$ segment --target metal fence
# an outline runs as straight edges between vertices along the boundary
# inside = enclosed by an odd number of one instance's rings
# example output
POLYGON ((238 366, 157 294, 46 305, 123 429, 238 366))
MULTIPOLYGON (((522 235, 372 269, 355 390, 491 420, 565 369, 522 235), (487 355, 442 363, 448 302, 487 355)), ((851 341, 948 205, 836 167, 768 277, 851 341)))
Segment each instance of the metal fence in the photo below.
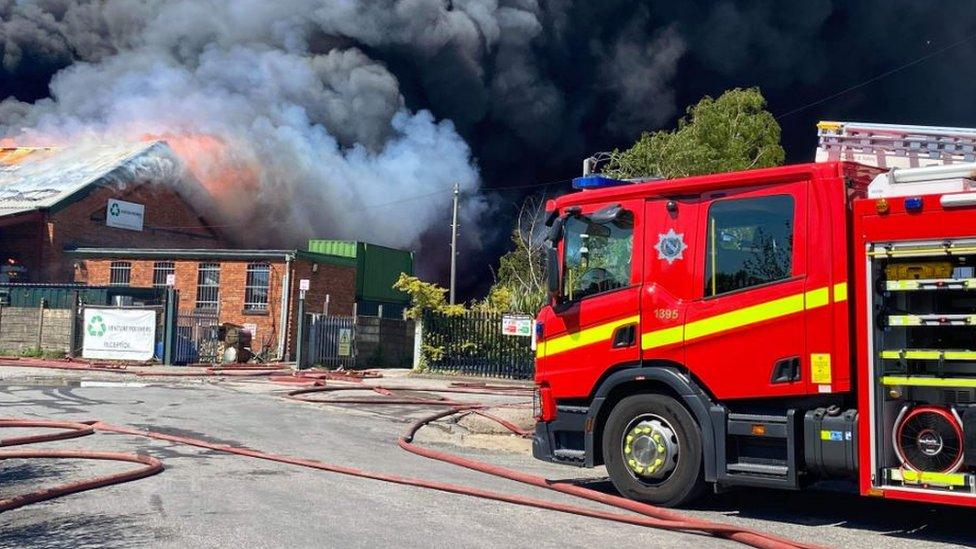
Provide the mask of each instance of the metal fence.
POLYGON ((215 363, 219 361, 220 357, 221 344, 218 338, 219 315, 217 311, 180 311, 176 316, 176 324, 173 357, 173 364, 215 363))
POLYGON ((143 288, 123 286, 88 286, 81 284, 58 284, 0 283, 0 306, 25 307, 38 307, 43 303, 46 308, 55 309, 70 309, 79 304, 125 306, 162 305, 165 295, 165 289, 157 288, 143 288))
POLYGON ((307 357, 304 361, 310 365, 320 365, 330 367, 342 367, 348 369, 355 367, 356 357, 356 318, 352 316, 333 316, 322 314, 308 314, 307 357))
POLYGON ((531 348, 531 338, 502 334, 502 314, 470 312, 460 316, 451 316, 427 311, 423 317, 421 351, 430 370, 500 378, 529 379, 534 376, 534 354, 531 348))

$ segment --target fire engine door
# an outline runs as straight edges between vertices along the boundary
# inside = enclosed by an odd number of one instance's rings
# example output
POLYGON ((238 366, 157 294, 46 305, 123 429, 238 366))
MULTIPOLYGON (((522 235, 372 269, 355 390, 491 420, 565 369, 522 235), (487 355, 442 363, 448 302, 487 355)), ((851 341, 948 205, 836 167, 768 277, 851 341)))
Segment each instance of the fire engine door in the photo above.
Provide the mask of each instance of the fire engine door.
POLYGON ((685 354, 682 339, 686 306, 696 298, 695 269, 699 252, 697 227, 701 200, 697 195, 648 199, 645 206, 645 282, 642 292, 642 303, 641 342, 644 361, 668 361, 680 364, 685 364, 685 354))
POLYGON ((560 374, 570 378, 586 377, 587 373, 601 372, 610 366, 639 360, 639 294, 642 260, 642 201, 630 200, 584 206, 579 215, 570 216, 565 222, 559 250, 562 255, 562 293, 553 319, 546 324, 546 358, 561 362, 560 374))
POLYGON ((685 361, 692 373, 720 399, 791 395, 807 393, 806 310, 808 299, 819 299, 819 295, 806 294, 807 252, 807 181, 703 195, 697 230, 698 253, 695 262, 695 290, 698 296, 686 309, 684 323, 685 361))

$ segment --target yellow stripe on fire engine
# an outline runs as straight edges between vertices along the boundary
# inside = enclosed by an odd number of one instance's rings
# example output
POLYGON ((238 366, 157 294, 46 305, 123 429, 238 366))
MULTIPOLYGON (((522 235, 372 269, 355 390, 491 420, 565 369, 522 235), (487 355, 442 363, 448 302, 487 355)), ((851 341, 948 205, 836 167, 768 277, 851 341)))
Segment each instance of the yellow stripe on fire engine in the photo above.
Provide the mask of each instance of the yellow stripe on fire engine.
POLYGON ((685 325, 678 325, 673 327, 657 330, 642 334, 641 341, 642 349, 649 349, 682 342, 684 338, 685 325))
POLYGON ((907 349, 903 350, 886 350, 881 352, 881 358, 886 359, 928 360, 954 360, 967 361, 976 360, 976 351, 960 350, 914 350, 907 349))
MULTIPOLYGON (((829 305, 832 287, 827 286, 802 293, 796 294, 691 322, 641 334, 641 349, 651 349, 661 347, 726 331, 768 320, 829 305)), ((540 358, 572 350, 587 345, 610 340, 615 329, 625 325, 639 322, 640 316, 634 316, 587 328, 578 332, 537 343, 536 356, 540 358)), ((833 285, 834 302, 846 299, 846 283, 833 285)))
MULTIPOLYGON (((681 325, 649 332, 642 334, 641 342, 643 349, 651 349, 703 337, 791 314, 824 306, 829 303, 830 287, 824 287, 732 311, 681 325)), ((844 297, 846 300, 846 284, 843 284, 844 297)), ((834 294, 837 295, 837 285, 834 285, 834 294)))
POLYGON ((960 473, 919 472, 907 469, 900 470, 903 481, 907 483, 922 484, 932 484, 948 486, 968 486, 967 475, 960 473))
POLYGON ((838 283, 833 286, 833 294, 835 302, 841 302, 847 300, 847 282, 841 282, 843 283, 838 283))
POLYGON ((923 376, 885 376, 880 379, 883 386, 903 386, 926 387, 947 387, 976 388, 976 379, 968 378, 939 378, 923 376))
POLYGON ((698 338, 799 312, 804 309, 804 294, 801 293, 732 311, 685 324, 685 341, 698 338))
POLYGON ((569 334, 547 340, 537 347, 537 356, 549 356, 587 345, 604 341, 609 341, 613 335, 614 330, 622 326, 639 323, 640 317, 636 315, 588 328, 569 334))

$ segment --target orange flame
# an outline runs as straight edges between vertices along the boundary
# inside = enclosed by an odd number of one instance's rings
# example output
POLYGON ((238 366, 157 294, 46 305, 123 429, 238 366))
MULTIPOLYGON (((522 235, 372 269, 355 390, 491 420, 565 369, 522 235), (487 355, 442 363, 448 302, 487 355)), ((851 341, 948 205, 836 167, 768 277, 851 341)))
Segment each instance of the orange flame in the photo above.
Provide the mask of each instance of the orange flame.
POLYGON ((143 136, 145 140, 164 140, 182 161, 183 160, 191 174, 216 198, 250 195, 258 191, 259 185, 260 164, 253 158, 248 157, 242 148, 233 146, 226 141, 216 136, 204 134, 163 134, 143 136))

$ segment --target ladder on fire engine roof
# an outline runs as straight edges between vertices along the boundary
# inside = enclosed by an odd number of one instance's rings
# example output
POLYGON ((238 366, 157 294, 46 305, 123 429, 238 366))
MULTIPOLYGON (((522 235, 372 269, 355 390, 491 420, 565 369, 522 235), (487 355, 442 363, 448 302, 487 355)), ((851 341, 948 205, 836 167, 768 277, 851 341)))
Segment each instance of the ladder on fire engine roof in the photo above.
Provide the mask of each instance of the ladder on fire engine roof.
POLYGON ((883 168, 915 168, 927 166, 976 162, 976 129, 949 127, 822 121, 817 124, 818 132, 817 162, 845 160, 883 168))
POLYGON ((941 200, 943 207, 971 205, 976 203, 976 129, 947 127, 860 123, 856 122, 819 122, 816 162, 846 160, 891 170, 876 176, 869 186, 868 197, 873 198, 942 194, 941 200))

